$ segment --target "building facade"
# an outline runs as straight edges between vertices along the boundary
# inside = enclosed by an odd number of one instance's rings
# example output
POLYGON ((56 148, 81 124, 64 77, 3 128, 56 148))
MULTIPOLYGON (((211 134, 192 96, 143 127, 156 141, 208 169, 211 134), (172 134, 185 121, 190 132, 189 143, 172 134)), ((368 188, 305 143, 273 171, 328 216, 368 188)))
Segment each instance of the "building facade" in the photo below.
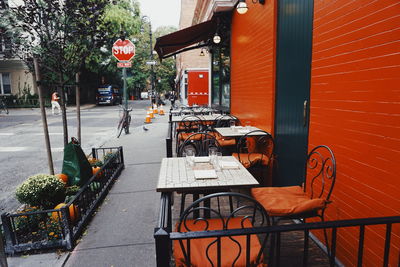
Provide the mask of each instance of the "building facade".
MULTIPOLYGON (((25 56, 19 51, 15 51, 12 43, 12 39, 8 36, 6 34, 4 29, 0 27, 0 96, 5 96, 14 95, 21 96, 29 94, 33 94, 37 92, 36 86, 34 82, 34 78, 31 72, 22 59, 25 56)), ((9 8, 9 4, 6 0, 2 0, 0 5, 0 9, 5 9, 9 8)), ((21 1, 13 1, 9 3, 13 6, 21 4, 21 1)))
MULTIPOLYGON (((176 55, 176 64, 177 74, 176 81, 178 89, 178 93, 181 101, 184 104, 188 104, 188 72, 193 71, 208 71, 210 63, 210 55, 206 49, 196 49, 185 52, 176 55)), ((181 9, 179 27, 181 29, 192 26, 194 13, 195 8, 198 1, 188 0, 181 0, 181 9)))
MULTIPOLYGON (((394 216, 400 214, 399 179, 400 168, 396 160, 400 154, 400 75, 400 2, 396 0, 365 1, 283 0, 268 0, 263 3, 247 0, 248 12, 240 15, 235 9, 238 0, 198 1, 194 11, 193 24, 202 23, 223 14, 225 25, 219 20, 218 28, 225 27, 223 31, 230 33, 220 38, 229 38, 223 46, 210 45, 212 63, 210 79, 213 103, 226 108, 244 124, 252 124, 273 134, 275 141, 275 152, 278 164, 274 166, 273 182, 275 186, 300 185, 304 183, 309 186, 304 169, 307 153, 314 147, 321 144, 328 145, 335 153, 337 165, 337 178, 332 200, 326 212, 326 219, 333 220, 387 216, 394 216)), ((358 231, 351 229, 338 233, 336 254, 339 261, 350 266, 357 260, 358 231)), ((381 265, 385 232, 383 228, 371 230, 365 243, 364 262, 369 266, 381 265)), ((398 260, 398 250, 393 249, 388 262, 394 265, 398 260)), ((400 237, 392 234, 392 248, 400 247, 400 237)))

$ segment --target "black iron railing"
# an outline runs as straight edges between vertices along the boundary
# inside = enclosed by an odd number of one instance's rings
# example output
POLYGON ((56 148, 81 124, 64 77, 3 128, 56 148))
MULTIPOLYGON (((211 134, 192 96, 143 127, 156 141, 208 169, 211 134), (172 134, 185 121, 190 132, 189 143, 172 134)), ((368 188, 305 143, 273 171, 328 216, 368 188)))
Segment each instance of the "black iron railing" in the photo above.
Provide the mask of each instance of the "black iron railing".
MULTIPOLYGON (((385 226, 386 230, 383 246, 384 252, 381 259, 383 266, 389 266, 389 257, 391 249, 396 249, 396 247, 391 245, 391 240, 393 225, 400 226, 400 216, 369 218, 321 222, 296 224, 276 225, 265 227, 261 227, 238 229, 210 231, 180 232, 172 232, 171 204, 171 195, 167 193, 163 193, 161 197, 161 204, 158 224, 155 230, 154 239, 155 237, 157 266, 169 266, 172 255, 172 245, 175 240, 181 240, 185 242, 190 242, 190 240, 206 238, 212 238, 219 240, 224 237, 243 236, 247 236, 248 240, 252 236, 263 234, 275 235, 276 242, 274 246, 274 256, 269 255, 268 266, 280 266, 281 237, 282 233, 300 231, 304 232, 303 252, 302 259, 303 266, 309 266, 309 235, 312 230, 319 230, 326 229, 330 230, 330 253, 327 253, 328 261, 330 266, 335 266, 337 241, 337 237, 338 231, 351 227, 359 228, 358 249, 352 253, 357 254, 357 266, 361 266, 368 261, 363 257, 365 248, 364 247, 365 240, 366 227, 379 225, 385 226)), ((400 266, 399 251, 392 251, 397 257, 398 261, 395 266, 400 266)))
POLYGON ((121 146, 112 148, 96 148, 92 149, 92 157, 97 158, 101 157, 105 159, 104 165, 89 180, 78 192, 66 205, 58 209, 20 213, 5 213, 1 215, 5 238, 6 242, 5 247, 5 251, 10 254, 31 250, 55 248, 61 248, 72 249, 76 241, 80 236, 83 229, 87 224, 97 207, 107 194, 113 183, 120 174, 124 167, 123 151, 121 146), (21 222, 26 222, 22 225, 21 226, 21 222))
POLYGON ((166 139, 166 156, 168 157, 172 157, 173 155, 172 145, 173 139, 173 131, 172 127, 173 127, 172 119, 172 115, 170 112, 169 116, 169 120, 168 123, 169 123, 168 127, 168 131, 166 139))

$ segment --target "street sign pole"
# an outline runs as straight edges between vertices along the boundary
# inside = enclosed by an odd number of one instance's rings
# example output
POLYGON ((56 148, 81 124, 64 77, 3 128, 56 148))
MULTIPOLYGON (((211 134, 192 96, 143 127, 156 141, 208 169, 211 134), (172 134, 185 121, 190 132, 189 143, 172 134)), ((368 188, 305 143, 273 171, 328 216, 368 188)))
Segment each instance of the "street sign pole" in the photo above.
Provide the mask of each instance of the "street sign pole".
POLYGON ((127 94, 126 77, 126 68, 124 68, 126 67, 122 68, 123 80, 123 91, 125 103, 125 108, 128 109, 128 98, 127 94))

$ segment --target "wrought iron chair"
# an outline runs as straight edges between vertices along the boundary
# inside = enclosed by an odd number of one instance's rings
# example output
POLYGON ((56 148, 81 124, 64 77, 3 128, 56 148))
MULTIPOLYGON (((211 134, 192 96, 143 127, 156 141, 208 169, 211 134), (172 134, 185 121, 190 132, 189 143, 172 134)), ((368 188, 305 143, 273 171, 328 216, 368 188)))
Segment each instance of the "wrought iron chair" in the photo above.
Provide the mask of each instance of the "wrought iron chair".
POLYGON ((233 122, 235 126, 241 125, 240 124, 240 120, 236 117, 232 115, 227 114, 225 115, 221 115, 216 118, 215 122, 208 127, 208 132, 216 137, 221 147, 223 148, 224 154, 229 155, 231 155, 235 148, 236 144, 237 143, 235 138, 225 137, 221 136, 218 132, 215 131, 215 128, 222 127, 230 127, 233 122))
MULTIPOLYGON (((331 203, 330 198, 335 184, 336 174, 336 162, 335 157, 332 151, 328 146, 321 145, 312 149, 308 155, 306 164, 307 174, 310 180, 305 187, 298 186, 276 187, 262 187, 250 189, 252 196, 261 203, 276 224, 281 219, 298 219, 304 222, 308 218, 318 217, 324 222, 324 213, 327 205, 331 203)), ((326 229, 324 229, 325 243, 329 254, 329 247, 326 229)))
POLYGON ((210 148, 217 152, 221 152, 221 147, 217 139, 212 135, 208 133, 204 132, 199 132, 197 133, 192 133, 186 137, 186 139, 180 144, 177 155, 180 157, 185 156, 187 150, 193 150, 195 156, 208 156, 210 148))
POLYGON ((188 116, 183 117, 182 121, 178 123, 178 126, 176 130, 176 144, 177 152, 178 154, 178 149, 181 143, 188 138, 191 134, 202 131, 204 127, 204 124, 201 118, 197 116, 193 115, 186 115, 188 116))
POLYGON ((247 133, 239 139, 237 145, 236 152, 231 155, 237 158, 242 165, 246 168, 258 179, 261 184, 262 181, 262 177, 264 177, 268 174, 267 172, 272 165, 273 158, 274 142, 273 138, 270 133, 262 130, 255 130, 247 133))
POLYGON ((268 234, 250 235, 233 235, 229 232, 235 229, 240 229, 270 226, 270 219, 267 213, 257 201, 250 197, 242 194, 231 192, 224 192, 208 195, 194 202, 181 214, 180 219, 176 226, 176 231, 182 233, 190 232, 190 237, 183 239, 173 241, 173 247, 176 266, 264 266, 264 256, 263 251, 266 246, 268 238, 268 234), (220 230, 217 237, 209 236, 204 235, 209 234, 211 230, 220 230), (193 215, 193 219, 189 218, 193 215))

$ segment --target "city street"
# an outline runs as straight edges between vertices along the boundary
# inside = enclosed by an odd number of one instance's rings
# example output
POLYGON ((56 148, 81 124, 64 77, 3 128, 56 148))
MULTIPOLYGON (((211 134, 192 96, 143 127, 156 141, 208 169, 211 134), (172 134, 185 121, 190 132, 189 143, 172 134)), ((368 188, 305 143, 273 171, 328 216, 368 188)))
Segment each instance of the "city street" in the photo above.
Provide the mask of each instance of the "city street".
MULTIPOLYGON (((42 123, 39 108, 33 109, 10 109, 10 115, 0 114, 0 162, 2 163, 0 167, 0 213, 12 210, 16 208, 20 205, 14 196, 15 188, 30 176, 39 173, 49 173, 45 145, 42 123)), ((82 147, 86 155, 90 153, 92 147, 99 147, 111 140, 116 138, 117 126, 120 114, 118 106, 86 106, 81 111, 82 137, 82 147)), ((46 109, 49 129, 52 152, 55 173, 60 173, 62 168, 63 152, 63 142, 62 119, 61 115, 52 115, 50 107, 46 109)), ((149 100, 140 100, 136 101, 129 101, 129 105, 134 109, 131 113, 132 119, 130 131, 143 131, 142 127, 146 112, 146 108, 150 104, 149 100)), ((68 107, 67 114, 69 139, 76 136, 77 131, 76 124, 77 120, 76 116, 75 107, 68 107)), ((123 133, 120 138, 124 138, 125 134, 123 133)))

